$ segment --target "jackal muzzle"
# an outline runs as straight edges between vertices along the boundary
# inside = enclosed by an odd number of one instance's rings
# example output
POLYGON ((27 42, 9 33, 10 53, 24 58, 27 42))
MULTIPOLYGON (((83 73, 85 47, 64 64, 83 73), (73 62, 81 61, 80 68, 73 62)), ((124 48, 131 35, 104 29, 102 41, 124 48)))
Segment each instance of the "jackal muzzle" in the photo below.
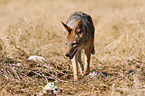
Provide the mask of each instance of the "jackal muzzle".
POLYGON ((72 59, 78 50, 79 49, 75 49, 73 53, 70 54, 66 53, 65 56, 68 57, 70 58, 68 59, 72 59))

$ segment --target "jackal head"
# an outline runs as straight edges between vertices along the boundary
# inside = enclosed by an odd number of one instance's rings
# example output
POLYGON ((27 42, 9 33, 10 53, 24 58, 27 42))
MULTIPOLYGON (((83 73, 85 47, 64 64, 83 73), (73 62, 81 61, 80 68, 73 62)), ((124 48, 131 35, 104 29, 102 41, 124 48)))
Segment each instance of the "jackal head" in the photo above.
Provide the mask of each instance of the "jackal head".
POLYGON ((74 29, 70 28, 70 27, 62 22, 61 22, 67 34, 65 40, 65 44, 67 48, 67 50, 65 56, 70 58, 71 60, 77 52, 79 50, 83 47, 85 41, 84 34, 84 25, 82 21, 80 20, 79 20, 76 25, 74 29))

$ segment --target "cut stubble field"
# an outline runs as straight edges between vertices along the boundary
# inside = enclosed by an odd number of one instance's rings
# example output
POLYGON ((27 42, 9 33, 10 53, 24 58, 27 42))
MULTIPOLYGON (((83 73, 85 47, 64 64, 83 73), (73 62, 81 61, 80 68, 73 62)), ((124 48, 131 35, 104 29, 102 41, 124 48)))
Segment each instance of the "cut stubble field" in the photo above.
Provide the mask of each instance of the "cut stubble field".
MULTIPOLYGON (((30 95, 39 94, 48 82, 55 82, 55 85, 63 91, 61 93, 57 93, 57 95, 62 95, 95 96, 100 95, 105 96, 109 95, 110 96, 145 96, 145 28, 145 4, 144 0, 77 0, 1 0, 0 3, 0 71, 0 96, 23 95, 30 95), (95 53, 91 59, 91 73, 96 72, 103 74, 105 74, 105 78, 100 75, 92 77, 87 76, 81 79, 77 82, 73 82, 73 78, 72 65, 70 61, 64 56, 66 48, 64 42, 65 34, 61 25, 61 21, 66 22, 69 16, 76 11, 81 11, 88 14, 92 17, 95 28, 95 53), (32 55, 36 55, 41 56, 47 59, 47 62, 37 62, 27 59, 32 55), (51 66, 51 72, 46 66, 46 65, 51 66), (22 66, 18 66, 19 63, 22 66)), ((82 59, 84 59, 83 54, 82 55, 82 59)))

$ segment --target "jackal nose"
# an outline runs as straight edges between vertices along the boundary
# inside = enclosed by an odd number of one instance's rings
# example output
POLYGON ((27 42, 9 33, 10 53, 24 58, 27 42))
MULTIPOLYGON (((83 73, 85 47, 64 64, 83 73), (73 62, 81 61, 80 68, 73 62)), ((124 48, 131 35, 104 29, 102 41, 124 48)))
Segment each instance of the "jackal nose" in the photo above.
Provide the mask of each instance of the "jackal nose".
POLYGON ((69 57, 69 54, 67 53, 64 55, 67 57, 69 57))

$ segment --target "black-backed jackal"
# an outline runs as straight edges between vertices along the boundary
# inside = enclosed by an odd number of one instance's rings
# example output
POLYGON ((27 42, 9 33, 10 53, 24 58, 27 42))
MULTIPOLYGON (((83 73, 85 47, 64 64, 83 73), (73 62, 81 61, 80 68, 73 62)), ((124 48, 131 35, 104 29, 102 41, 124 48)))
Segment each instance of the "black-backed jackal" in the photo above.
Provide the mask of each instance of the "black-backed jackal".
POLYGON ((78 64, 80 64, 80 70, 83 74, 84 71, 84 75, 85 75, 89 74, 90 70, 90 61, 91 53, 93 54, 95 53, 94 46, 94 35, 95 29, 92 20, 90 16, 84 13, 80 12, 75 12, 75 13, 71 15, 65 25, 63 22, 61 22, 64 29, 64 32, 67 34, 65 38, 65 44, 67 48, 67 50, 65 56, 70 58, 71 60, 72 58, 73 68, 74 80, 77 81, 78 81, 78 64), (83 66, 81 59, 81 50, 84 49, 85 51, 85 66, 83 66))

